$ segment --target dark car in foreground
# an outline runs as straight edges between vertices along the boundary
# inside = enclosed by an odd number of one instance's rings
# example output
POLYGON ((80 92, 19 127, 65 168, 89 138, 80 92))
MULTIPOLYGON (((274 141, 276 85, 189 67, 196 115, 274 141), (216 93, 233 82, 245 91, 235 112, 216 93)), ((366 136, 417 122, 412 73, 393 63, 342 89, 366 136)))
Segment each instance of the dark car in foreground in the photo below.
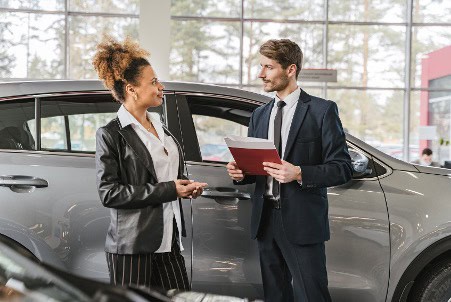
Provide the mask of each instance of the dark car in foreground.
POLYGON ((121 288, 75 276, 41 263, 27 250, 10 239, 3 237, 0 240, 0 301, 54 301, 87 302, 91 301, 130 302, 142 302, 146 301, 159 302, 169 302, 173 301, 163 293, 157 291, 143 290, 136 288, 121 288))
MULTIPOLYGON (((109 218, 108 212, 100 203, 95 184, 95 131, 115 116, 119 106, 98 81, 44 81, 0 84, 0 234, 23 246, 41 261, 77 275, 107 281, 108 273, 103 249, 109 218)), ((328 189, 331 240, 326 243, 329 286, 333 301, 448 301, 451 297, 451 170, 416 166, 393 158, 347 133, 347 141, 354 167, 353 179, 346 184, 328 189)), ((260 299, 263 295, 256 243, 250 239, 249 232, 252 186, 235 186, 226 174, 227 153, 210 154, 215 145, 224 145, 223 137, 229 135, 246 135, 249 118, 255 108, 268 102, 271 98, 242 90, 201 84, 166 82, 164 105, 153 110, 182 144, 189 178, 209 183, 209 187, 198 200, 183 200, 188 237, 183 239, 184 253, 193 290, 260 299)))
POLYGON ((236 302, 245 302, 249 300, 226 296, 221 296, 195 292, 184 292, 173 290, 166 292, 156 289, 150 289, 143 287, 119 287, 72 275, 41 262, 26 249, 10 239, 0 236, 0 301, 30 301, 105 302, 208 302, 221 301, 236 302))

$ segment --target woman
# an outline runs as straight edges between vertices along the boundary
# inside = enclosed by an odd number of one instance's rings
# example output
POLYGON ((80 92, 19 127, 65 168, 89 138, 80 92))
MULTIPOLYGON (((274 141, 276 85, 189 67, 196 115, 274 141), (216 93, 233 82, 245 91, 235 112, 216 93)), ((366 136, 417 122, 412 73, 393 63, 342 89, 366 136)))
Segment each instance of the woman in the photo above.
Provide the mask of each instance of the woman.
POLYGON ((183 176, 183 165, 182 152, 179 145, 171 134, 160 121, 147 112, 148 108, 162 105, 164 86, 160 83, 147 59, 149 53, 127 38, 122 44, 107 36, 98 46, 93 62, 94 67, 99 77, 121 105, 116 118, 103 127, 99 128, 96 135, 96 156, 97 184, 99 195, 104 206, 110 208, 111 220, 107 235, 105 248, 111 283, 121 285, 132 285, 173 289, 190 290, 184 260, 181 252, 182 246, 179 234, 186 235, 180 198, 197 198, 207 184, 190 181, 183 176))

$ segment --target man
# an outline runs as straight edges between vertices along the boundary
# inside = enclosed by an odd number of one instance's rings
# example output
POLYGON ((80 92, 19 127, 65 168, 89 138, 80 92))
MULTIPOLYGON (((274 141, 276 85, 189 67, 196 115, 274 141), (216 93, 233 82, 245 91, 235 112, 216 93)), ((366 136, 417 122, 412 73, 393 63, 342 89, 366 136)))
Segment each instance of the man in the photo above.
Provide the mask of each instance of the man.
POLYGON ((274 100, 254 110, 250 120, 248 136, 274 140, 282 159, 282 164, 262 163, 269 176, 245 176, 234 161, 228 163, 227 168, 230 176, 236 184, 256 183, 253 199, 253 206, 251 222, 251 235, 258 243, 265 301, 303 301, 318 302, 331 300, 328 288, 324 242, 330 238, 328 219, 327 187, 343 184, 350 180, 352 174, 351 161, 346 145, 345 136, 335 103, 308 94, 297 86, 297 80, 302 64, 303 53, 297 44, 287 39, 266 41, 260 48, 260 60, 261 70, 258 77, 262 79, 265 92, 277 92, 274 100))
POLYGON ((424 166, 441 167, 439 163, 432 160, 433 154, 432 150, 429 148, 425 148, 422 150, 422 154, 420 158, 412 162, 412 163, 422 165, 424 166))

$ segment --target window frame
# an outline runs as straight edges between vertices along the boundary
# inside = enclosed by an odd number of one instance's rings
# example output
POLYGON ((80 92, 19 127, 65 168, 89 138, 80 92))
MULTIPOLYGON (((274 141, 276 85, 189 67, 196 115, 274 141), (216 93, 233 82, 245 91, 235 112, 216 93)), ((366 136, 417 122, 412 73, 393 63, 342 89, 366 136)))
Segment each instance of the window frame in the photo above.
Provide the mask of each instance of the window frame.
MULTIPOLYGON (((72 150, 71 145, 71 129, 69 123, 69 115, 55 115, 58 116, 63 116, 65 121, 65 139, 67 142, 67 149, 43 149, 40 143, 39 147, 38 151, 42 151, 54 153, 56 152, 60 153, 81 154, 95 154, 95 151, 90 151, 72 150)), ((94 94, 90 93, 81 93, 77 95, 84 99, 74 100, 81 103, 85 102, 90 104, 103 103, 109 103, 109 98, 113 102, 115 102, 110 93, 106 91, 101 93, 101 97, 94 101, 89 100, 94 94)), ((40 126, 41 126, 41 119, 43 118, 42 109, 42 101, 49 101, 49 99, 53 102, 63 101, 68 96, 66 95, 63 96, 59 95, 55 97, 53 96, 46 96, 46 98, 41 98, 39 101, 39 122, 40 126)), ((170 91, 164 91, 164 96, 165 100, 163 102, 161 112, 162 110, 162 115, 165 125, 169 124, 167 111, 167 97, 174 93, 170 91)), ((87 112, 85 113, 79 113, 82 114, 92 114, 87 112)), ((39 137, 41 141, 42 132, 39 137)), ((116 113, 116 111, 111 111, 111 113, 116 113)), ((39 127, 39 132, 41 132, 41 128, 39 127)), ((100 95, 96 92, 95 95, 100 95)))
MULTIPOLYGON (((41 144, 42 140, 41 121, 43 115, 42 112, 42 101, 48 101, 57 102, 61 99, 74 98, 76 99, 80 97, 85 99, 87 103, 108 103, 107 98, 111 98, 112 103, 114 101, 109 91, 103 90, 105 91, 81 91, 83 92, 72 91, 53 93, 31 95, 15 96, 6 98, 0 101, 9 101, 13 103, 16 101, 29 99, 30 103, 34 103, 34 114, 35 126, 36 128, 34 132, 30 131, 30 135, 34 135, 35 143, 35 149, 2 149, 0 151, 13 152, 30 152, 42 154, 66 155, 73 156, 85 156, 92 157, 95 155, 95 151, 89 151, 71 150, 71 141, 68 115, 57 115, 45 116, 48 117, 54 117, 63 116, 65 123, 65 137, 63 138, 67 143, 68 149, 54 149, 42 148, 41 144), (90 97, 98 97, 96 101, 89 101, 90 97)), ((165 90, 164 93, 165 100, 162 106, 162 114, 165 124, 174 135, 178 138, 180 137, 180 132, 178 126, 178 117, 177 117, 174 92, 169 90, 165 90)), ((24 122, 27 123, 29 119, 24 122)))
POLYGON ((53 102, 64 101, 64 99, 71 99, 73 98, 81 103, 85 102, 90 104, 101 103, 108 103, 107 97, 112 101, 114 101, 112 98, 111 93, 107 91, 100 91, 98 92, 73 92, 50 94, 36 97, 36 140, 40 144, 36 143, 37 151, 55 154, 68 154, 73 155, 77 154, 90 155, 94 155, 96 151, 90 151, 72 150, 71 135, 71 130, 69 124, 69 115, 45 115, 44 118, 61 116, 64 120, 65 132, 63 140, 67 142, 67 149, 58 149, 42 148, 42 131, 41 127, 43 115, 42 108, 42 102, 53 102), (97 96, 96 101, 89 101, 89 98, 97 96))
MULTIPOLYGON (((202 159, 198 138, 191 112, 189 104, 191 98, 195 98, 202 99, 202 102, 206 102, 209 99, 215 99, 226 107, 230 104, 235 104, 230 108, 248 111, 246 108, 252 108, 252 111, 249 111, 249 118, 253 111, 259 106, 265 103, 238 97, 223 95, 204 93, 195 93, 175 92, 180 124, 181 134, 185 152, 185 160, 191 162, 209 164, 225 165, 227 163, 215 161, 206 161, 202 159)), ((217 116, 211 115, 214 117, 219 117, 217 116)))

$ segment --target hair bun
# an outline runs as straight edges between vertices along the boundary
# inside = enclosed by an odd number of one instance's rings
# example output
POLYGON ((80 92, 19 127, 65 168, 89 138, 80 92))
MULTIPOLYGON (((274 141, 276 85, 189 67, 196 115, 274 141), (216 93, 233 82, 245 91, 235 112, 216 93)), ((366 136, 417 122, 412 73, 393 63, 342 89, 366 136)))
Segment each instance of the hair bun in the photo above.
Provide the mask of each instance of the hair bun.
POLYGON ((99 77, 103 82, 107 89, 113 90, 116 81, 124 81, 124 73, 134 59, 146 58, 150 56, 150 53, 144 49, 140 47, 138 43, 128 37, 121 43, 116 40, 109 35, 105 35, 101 42, 96 47, 97 51, 92 61, 92 63, 99 77))

